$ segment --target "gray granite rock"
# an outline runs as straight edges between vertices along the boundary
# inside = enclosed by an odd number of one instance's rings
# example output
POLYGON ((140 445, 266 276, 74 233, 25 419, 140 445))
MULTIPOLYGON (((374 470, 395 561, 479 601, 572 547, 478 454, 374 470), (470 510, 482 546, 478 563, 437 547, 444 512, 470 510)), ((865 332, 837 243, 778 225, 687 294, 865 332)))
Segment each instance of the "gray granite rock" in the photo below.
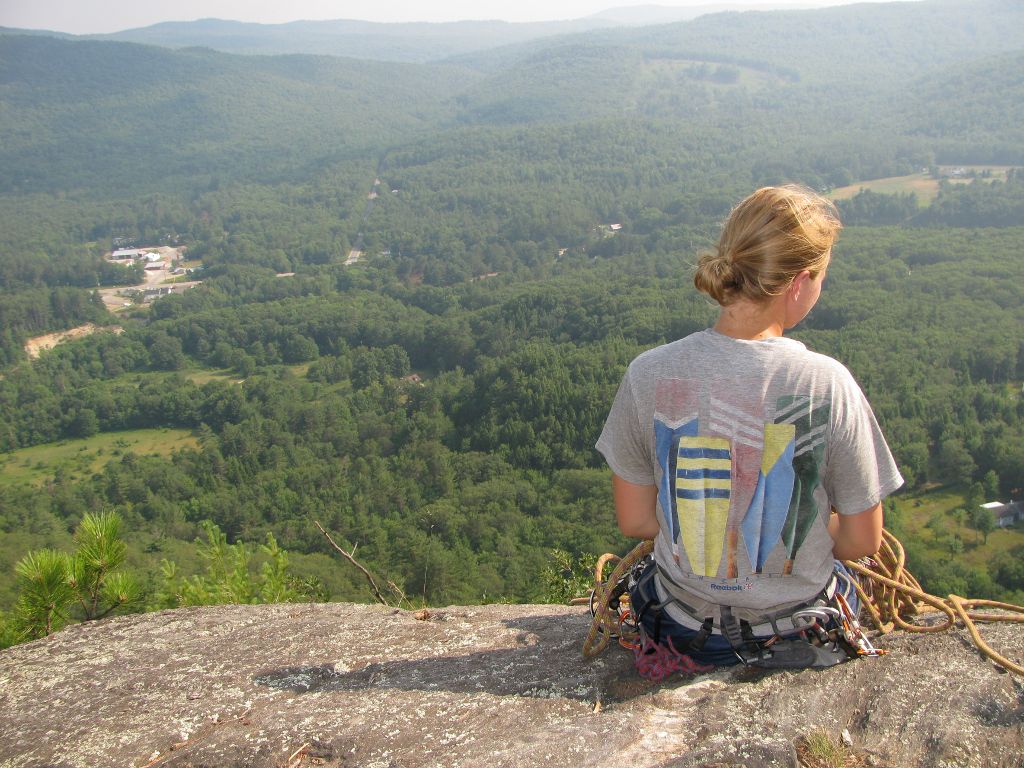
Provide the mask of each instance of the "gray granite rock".
MULTIPOLYGON (((614 646, 592 661, 581 658, 580 647, 590 621, 585 609, 534 605, 497 605, 432 609, 426 617, 380 606, 335 603, 194 608, 139 615, 72 627, 54 636, 0 652, 0 767, 198 766, 354 766, 393 768, 420 766, 661 766, 665 768, 794 766, 794 740, 818 728, 848 732, 867 764, 879 766, 1024 766, 1024 684, 981 658, 960 632, 937 635, 896 635, 881 639, 891 654, 826 670, 768 673, 735 667, 650 685, 636 676, 629 653, 614 646)), ((984 628, 992 643, 1019 661, 1024 655, 1024 631, 1017 625, 997 625, 984 628)))

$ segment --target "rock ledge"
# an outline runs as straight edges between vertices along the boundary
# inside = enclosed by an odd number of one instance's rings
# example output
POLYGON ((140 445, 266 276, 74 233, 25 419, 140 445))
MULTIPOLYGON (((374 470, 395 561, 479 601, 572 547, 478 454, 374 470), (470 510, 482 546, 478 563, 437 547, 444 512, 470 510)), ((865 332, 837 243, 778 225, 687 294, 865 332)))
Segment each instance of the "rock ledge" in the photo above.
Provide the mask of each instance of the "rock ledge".
MULTIPOLYGON (((332 766, 393 768, 419 766, 726 766, 794 766, 794 739, 821 727, 837 734, 845 728, 868 765, 910 768, 917 766, 1024 766, 1024 684, 980 657, 961 632, 932 635, 894 635, 880 640, 891 654, 821 671, 767 673, 733 668, 652 685, 636 677, 628 652, 614 647, 589 662, 579 652, 590 621, 585 609, 543 605, 497 605, 432 609, 427 616, 380 606, 333 603, 206 607, 137 615, 70 628, 54 636, 0 652, 0 767, 187 766, 332 766)), ((983 627, 992 644, 1016 660, 1024 656, 1024 632, 1010 624, 983 627)))

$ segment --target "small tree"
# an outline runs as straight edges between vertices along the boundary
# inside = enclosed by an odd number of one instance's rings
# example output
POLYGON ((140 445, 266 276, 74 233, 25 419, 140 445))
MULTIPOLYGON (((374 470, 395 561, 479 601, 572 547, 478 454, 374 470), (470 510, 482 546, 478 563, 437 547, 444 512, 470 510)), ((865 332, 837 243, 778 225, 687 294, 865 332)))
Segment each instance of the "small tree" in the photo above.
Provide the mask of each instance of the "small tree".
POLYGON ((12 624, 17 641, 40 638, 62 628, 68 619, 69 610, 77 594, 68 579, 69 559, 68 554, 51 549, 29 551, 17 564, 15 570, 19 592, 12 616, 12 624))
POLYGON ((974 513, 972 522, 975 529, 983 535, 986 545, 988 536, 996 527, 996 521, 993 512, 989 509, 982 507, 978 507, 974 513))
POLYGON ((84 619, 91 620, 102 618, 123 606, 137 602, 140 596, 140 589, 134 578, 124 573, 114 573, 124 562, 127 548, 120 536, 121 519, 115 514, 109 511, 98 515, 86 514, 75 533, 76 552, 68 561, 68 582, 75 591, 84 619))
POLYGON ((120 519, 115 513, 86 514, 75 533, 76 550, 72 555, 49 548, 31 551, 17 563, 15 570, 19 592, 6 632, 19 641, 40 638, 60 629, 70 620, 76 617, 86 621, 102 618, 120 609, 130 607, 138 602, 140 595, 138 583, 130 574, 115 572, 124 562, 126 546, 120 538, 120 519))
POLYGON ((963 553, 964 549, 963 541, 959 535, 953 534, 947 540, 946 545, 951 555, 957 556, 963 553))
POLYGON ((968 509, 975 510, 978 506, 986 501, 984 486, 979 482, 974 482, 969 485, 965 498, 965 503, 968 509))
POLYGON ((937 542, 944 533, 945 525, 945 520, 943 514, 937 510, 931 514, 924 527, 932 531, 937 542))
POLYGON ((949 514, 953 519, 956 522, 958 531, 962 529, 967 519, 967 510, 962 507, 958 507, 951 510, 949 514))
POLYGON ((982 483, 988 501, 997 501, 1000 493, 1000 480, 996 472, 990 469, 984 476, 982 483))
POLYGON ((546 603, 566 604, 576 598, 587 595, 594 586, 594 573, 597 557, 591 554, 583 554, 577 559, 564 550, 554 549, 551 553, 551 560, 539 573, 537 599, 546 603))
POLYGON ((895 500, 891 496, 884 501, 884 523, 886 528, 895 535, 899 536, 903 529, 903 515, 895 500))
POLYGON ((206 562, 206 573, 188 578, 181 577, 176 564, 165 559, 162 564, 163 581, 155 596, 155 608, 164 608, 195 605, 320 601, 327 600, 326 590, 316 578, 300 579, 291 574, 287 551, 280 548, 272 534, 267 533, 267 543, 259 548, 268 558, 257 575, 250 566, 253 553, 252 547, 241 542, 229 544, 226 536, 214 522, 207 520, 202 524, 207 540, 199 543, 199 554, 206 562))

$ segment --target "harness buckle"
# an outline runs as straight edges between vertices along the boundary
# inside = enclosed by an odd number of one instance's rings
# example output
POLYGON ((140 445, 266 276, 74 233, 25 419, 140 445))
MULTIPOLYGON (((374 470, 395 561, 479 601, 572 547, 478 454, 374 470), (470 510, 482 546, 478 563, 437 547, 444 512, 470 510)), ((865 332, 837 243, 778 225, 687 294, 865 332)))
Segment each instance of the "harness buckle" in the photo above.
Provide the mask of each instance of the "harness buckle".
POLYGON ((827 624, 831 619, 840 624, 843 617, 842 612, 838 609, 828 606, 815 606, 797 611, 790 617, 796 627, 796 620, 810 620, 807 624, 812 624, 816 621, 823 625, 827 624))

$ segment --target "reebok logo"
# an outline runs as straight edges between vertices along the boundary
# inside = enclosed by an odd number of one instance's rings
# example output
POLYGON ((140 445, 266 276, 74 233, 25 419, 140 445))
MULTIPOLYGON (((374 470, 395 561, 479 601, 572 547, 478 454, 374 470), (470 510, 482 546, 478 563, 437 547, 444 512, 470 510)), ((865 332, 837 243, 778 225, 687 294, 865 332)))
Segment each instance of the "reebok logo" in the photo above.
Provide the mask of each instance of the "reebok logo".
POLYGON ((752 584, 748 583, 744 584, 721 584, 711 583, 709 585, 711 589, 725 591, 743 591, 752 588, 752 584))

